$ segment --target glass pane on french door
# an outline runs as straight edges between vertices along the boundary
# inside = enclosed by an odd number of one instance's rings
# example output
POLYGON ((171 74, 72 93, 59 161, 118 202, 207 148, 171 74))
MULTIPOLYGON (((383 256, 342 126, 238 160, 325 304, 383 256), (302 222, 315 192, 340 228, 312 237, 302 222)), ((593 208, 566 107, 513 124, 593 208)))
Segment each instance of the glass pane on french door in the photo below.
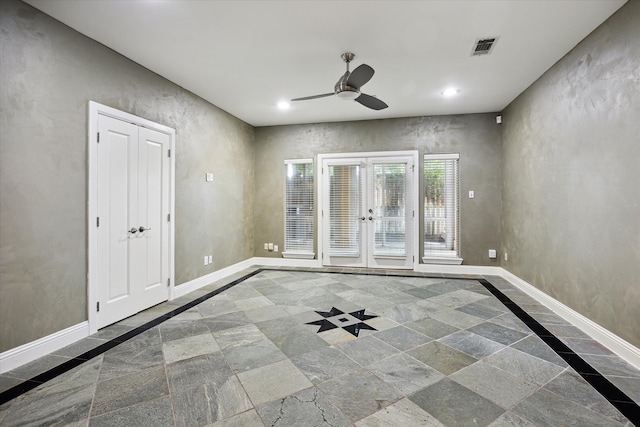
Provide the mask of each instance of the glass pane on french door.
POLYGON ((337 164, 328 166, 329 182, 329 255, 344 255, 359 256, 361 249, 361 213, 362 209, 361 168, 359 164, 337 164))
POLYGON ((406 256, 406 173, 407 163, 373 163, 373 202, 374 210, 373 214, 374 237, 373 256, 406 256))

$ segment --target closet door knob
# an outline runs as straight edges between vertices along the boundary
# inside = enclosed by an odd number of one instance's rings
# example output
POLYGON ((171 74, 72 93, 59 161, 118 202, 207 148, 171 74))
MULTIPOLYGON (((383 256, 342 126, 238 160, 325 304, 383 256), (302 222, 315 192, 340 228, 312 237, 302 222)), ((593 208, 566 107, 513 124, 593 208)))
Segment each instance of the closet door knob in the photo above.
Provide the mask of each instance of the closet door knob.
POLYGON ((129 233, 134 234, 138 231, 135 227, 132 227, 129 231, 129 233))
POLYGON ((138 232, 142 232, 141 233, 145 231, 152 230, 149 228, 145 228, 144 226, 140 226, 138 230, 140 231, 138 232))

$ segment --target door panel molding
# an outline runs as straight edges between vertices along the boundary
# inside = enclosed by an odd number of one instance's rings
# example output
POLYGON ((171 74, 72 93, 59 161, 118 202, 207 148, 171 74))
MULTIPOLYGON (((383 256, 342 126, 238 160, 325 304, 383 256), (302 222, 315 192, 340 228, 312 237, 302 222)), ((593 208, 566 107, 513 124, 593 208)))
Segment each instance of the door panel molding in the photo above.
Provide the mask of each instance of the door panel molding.
MULTIPOLYGON (((417 168, 419 155, 417 150, 407 150, 405 151, 373 152, 339 153, 319 154, 317 158, 317 163, 320 170, 320 177, 317 181, 318 206, 317 213, 318 234, 317 236, 319 256, 318 258, 323 265, 327 265, 329 232, 324 220, 329 213, 325 211, 326 198, 329 193, 328 185, 329 180, 325 166, 337 164, 353 164, 360 161, 365 167, 364 180, 371 174, 370 167, 365 166, 370 162, 381 162, 406 161, 410 157, 411 171, 407 170, 408 188, 407 200, 411 202, 413 212, 405 219, 410 222, 409 227, 412 231, 407 236, 407 250, 411 265, 415 271, 418 265, 418 247, 419 237, 418 216, 415 212, 419 205, 419 172, 417 168)), ((408 268, 404 257, 378 255, 376 258, 385 260, 385 268, 408 268)), ((370 262, 366 254, 365 259, 352 264, 356 266, 367 266, 370 262)), ((371 239, 374 233, 372 232, 364 238, 371 239)), ((365 194, 363 198, 367 199, 370 195, 365 194)), ((367 208, 363 208, 363 213, 367 208)))
MULTIPOLYGON (((99 116, 104 116, 123 121, 140 127, 140 134, 147 129, 164 134, 169 137, 169 147, 170 153, 175 153, 175 130, 171 128, 125 112, 92 101, 88 102, 88 199, 87 234, 88 264, 87 287, 89 334, 94 334, 98 329, 98 316, 97 311, 98 293, 98 240, 97 236, 98 206, 98 133, 99 116)), ((166 250, 168 254, 167 276, 170 284, 167 291, 168 299, 173 299, 175 294, 174 282, 175 234, 175 227, 174 223, 175 213, 175 155, 171 155, 169 159, 169 170, 166 177, 168 189, 170 222, 166 250)), ((161 285, 166 286, 166 282, 161 285)))

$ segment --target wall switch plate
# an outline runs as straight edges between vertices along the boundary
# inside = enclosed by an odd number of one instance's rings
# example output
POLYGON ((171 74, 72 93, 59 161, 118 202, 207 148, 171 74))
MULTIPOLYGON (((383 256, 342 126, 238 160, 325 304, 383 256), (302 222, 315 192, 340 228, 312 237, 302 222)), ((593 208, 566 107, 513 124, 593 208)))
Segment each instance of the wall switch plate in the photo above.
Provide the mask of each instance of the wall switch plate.
POLYGON ((469 193, 469 199, 471 199, 475 198, 475 194, 474 190, 470 190, 469 193))
POLYGON ((213 259, 212 255, 209 255, 208 258, 208 264, 212 264, 213 263, 213 259))
POLYGON ((278 249, 278 245, 274 245, 274 252, 278 252, 279 248, 278 249))
POLYGON ((208 256, 204 256, 204 264, 205 266, 208 265, 208 256))
POLYGON ((508 255, 505 251, 504 256, 504 261, 508 261, 508 255))
POLYGON ((274 249, 274 245, 273 243, 269 243, 268 245, 268 249, 269 251, 273 251, 274 249))
POLYGON ((213 180, 213 173, 206 173, 205 178, 206 182, 212 182, 213 180))
POLYGON ((264 250, 269 250, 269 245, 268 243, 264 243, 264 250))
POLYGON ((489 253, 489 258, 494 259, 497 257, 497 254, 495 249, 491 249, 487 252, 489 253))

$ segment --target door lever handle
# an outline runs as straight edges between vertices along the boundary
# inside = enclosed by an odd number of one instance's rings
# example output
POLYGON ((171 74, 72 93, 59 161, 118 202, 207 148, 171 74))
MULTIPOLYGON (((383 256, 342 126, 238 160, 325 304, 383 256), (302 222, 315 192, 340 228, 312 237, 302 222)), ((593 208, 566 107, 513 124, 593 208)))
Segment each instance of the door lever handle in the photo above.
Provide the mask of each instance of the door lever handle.
POLYGON ((138 230, 138 231, 142 233, 142 232, 147 231, 152 229, 150 228, 145 228, 144 226, 140 226, 138 230))
POLYGON ((365 221, 366 220, 365 216, 364 216, 360 217, 361 222, 362 221, 365 221))
POLYGON ((373 217, 371 216, 370 215, 368 219, 371 221, 373 220, 373 217))
POLYGON ((129 231, 129 233, 134 234, 138 231, 135 227, 132 227, 129 231))

